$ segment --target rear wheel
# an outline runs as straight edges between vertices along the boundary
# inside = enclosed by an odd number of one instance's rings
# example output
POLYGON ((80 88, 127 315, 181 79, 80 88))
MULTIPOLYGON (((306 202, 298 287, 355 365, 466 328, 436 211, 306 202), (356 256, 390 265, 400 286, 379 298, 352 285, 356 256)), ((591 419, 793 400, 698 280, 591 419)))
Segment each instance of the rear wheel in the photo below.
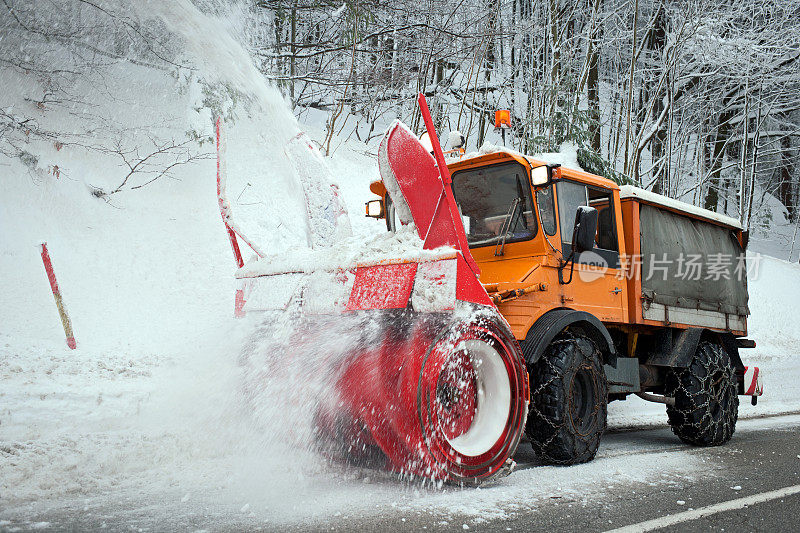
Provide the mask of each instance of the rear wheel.
POLYGON ((719 344, 703 341, 699 345, 689 367, 681 369, 674 369, 668 374, 665 385, 665 395, 675 398, 675 405, 667 407, 668 421, 674 433, 683 441, 694 445, 705 446, 714 446, 723 444, 730 440, 735 430, 735 426, 738 416, 738 401, 735 371, 728 354, 719 344))
POLYGON ((585 462, 594 458, 607 422, 607 385, 599 349, 591 340, 580 334, 564 333, 549 345, 542 356, 531 368, 531 406, 526 430, 536 454, 549 462, 559 464, 575 464, 585 462))

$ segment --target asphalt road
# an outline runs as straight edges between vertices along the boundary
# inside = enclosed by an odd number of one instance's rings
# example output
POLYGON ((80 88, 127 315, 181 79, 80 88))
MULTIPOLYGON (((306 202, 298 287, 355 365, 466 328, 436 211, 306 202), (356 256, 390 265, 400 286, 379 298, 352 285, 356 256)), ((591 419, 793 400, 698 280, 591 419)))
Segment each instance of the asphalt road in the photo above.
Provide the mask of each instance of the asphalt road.
MULTIPOLYGON (((658 480, 613 484, 611 489, 594 489, 589 496, 570 492, 552 494, 534 505, 514 507, 493 520, 473 515, 460 516, 458 510, 435 508, 431 510, 400 510, 389 507, 370 514, 338 518, 332 521, 276 526, 253 518, 211 512, 183 514, 151 495, 135 494, 105 499, 88 514, 82 502, 65 502, 42 511, 42 506, 32 504, 28 512, 18 509, 10 521, 0 511, 0 530, 149 531, 243 531, 247 530, 386 531, 606 531, 618 529, 622 532, 651 531, 799 531, 800 521, 800 415, 740 421, 734 439, 724 447, 694 448, 680 444, 667 428, 630 430, 611 432, 604 436, 605 456, 652 458, 654 463, 666 451, 694 465, 690 476, 675 472, 658 480)), ((536 473, 537 469, 552 475, 553 469, 544 470, 524 443, 516 455, 521 469, 536 473)))
MULTIPOLYGON (((692 480, 654 486, 643 484, 633 487, 620 487, 609 493, 604 501, 582 502, 579 510, 573 511, 576 502, 555 500, 553 504, 504 522, 488 526, 485 530, 501 530, 564 531, 605 531, 618 529, 625 531, 798 531, 800 525, 800 425, 781 425, 781 418, 775 418, 770 429, 739 431, 739 437, 724 447, 694 449, 688 453, 702 457, 709 466, 709 470, 692 480), (749 505, 739 500, 787 488, 788 495, 749 505), (723 509, 709 509, 706 516, 694 511, 717 505, 723 509)), ((656 436, 664 430, 636 432, 641 436, 656 436)), ((613 435, 614 440, 625 438, 625 433, 613 435)))
POLYGON ((471 525, 469 521, 451 517, 447 524, 428 516, 389 518, 347 525, 344 529, 396 531, 419 530, 425 527, 438 531, 464 531, 464 523, 473 531, 611 531, 619 529, 620 533, 642 531, 770 531, 800 531, 800 420, 796 417, 776 417, 756 421, 741 421, 734 439, 724 446, 711 448, 690 448, 677 443, 668 429, 633 430, 611 433, 604 436, 606 442, 638 441, 631 454, 655 454, 667 450, 696 456, 709 467, 687 479, 679 476, 667 483, 639 483, 615 487, 600 498, 566 497, 552 497, 549 502, 515 513, 511 518, 471 525), (765 499, 759 495, 781 489, 790 494, 747 505, 745 498, 765 499), (704 508, 722 503, 728 504, 721 510, 710 509, 705 517, 704 508))

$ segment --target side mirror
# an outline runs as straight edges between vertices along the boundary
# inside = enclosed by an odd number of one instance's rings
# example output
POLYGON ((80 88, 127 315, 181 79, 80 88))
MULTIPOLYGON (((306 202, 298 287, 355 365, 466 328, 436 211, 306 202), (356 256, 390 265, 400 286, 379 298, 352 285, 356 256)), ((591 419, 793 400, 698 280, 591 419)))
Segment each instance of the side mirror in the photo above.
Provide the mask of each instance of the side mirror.
POLYGON ((385 213, 384 202, 380 199, 367 201, 365 205, 366 209, 366 217, 374 218, 379 219, 385 217, 385 213))
POLYGON ((561 178, 561 169, 559 164, 548 164, 531 169, 531 181, 534 187, 544 187, 549 186, 552 182, 561 178))
POLYGON ((585 251, 590 250, 594 247, 595 238, 598 224, 598 211, 594 208, 586 206, 579 206, 576 213, 574 229, 573 228, 572 247, 573 253, 581 253, 585 251))

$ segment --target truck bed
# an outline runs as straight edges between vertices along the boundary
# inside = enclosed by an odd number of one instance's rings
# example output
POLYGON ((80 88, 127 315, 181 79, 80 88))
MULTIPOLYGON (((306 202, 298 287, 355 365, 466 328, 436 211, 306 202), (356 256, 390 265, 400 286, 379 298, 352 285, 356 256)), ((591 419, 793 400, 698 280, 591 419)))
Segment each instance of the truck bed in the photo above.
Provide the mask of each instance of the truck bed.
POLYGON ((736 220, 633 187, 623 187, 620 193, 630 272, 628 286, 630 322, 661 326, 668 325, 676 327, 702 327, 746 335, 746 318, 748 313, 747 271, 743 232, 736 220))

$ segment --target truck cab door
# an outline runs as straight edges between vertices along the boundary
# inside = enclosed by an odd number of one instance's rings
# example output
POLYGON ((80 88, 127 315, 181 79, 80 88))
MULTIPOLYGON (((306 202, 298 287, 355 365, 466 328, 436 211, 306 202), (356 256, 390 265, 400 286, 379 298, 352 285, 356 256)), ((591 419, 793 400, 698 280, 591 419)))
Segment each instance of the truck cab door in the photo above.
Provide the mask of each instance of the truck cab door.
MULTIPOLYGON (((577 207, 590 206, 598 210, 598 225, 594 249, 574 255, 574 270, 571 283, 560 285, 562 304, 566 307, 589 312, 604 322, 625 322, 627 304, 625 278, 621 263, 621 242, 618 235, 621 225, 618 191, 581 183, 564 178, 558 181, 555 186, 559 233, 563 258, 569 257, 572 251, 571 241, 577 207)), ((568 281, 570 265, 564 268, 564 279, 568 281)))

